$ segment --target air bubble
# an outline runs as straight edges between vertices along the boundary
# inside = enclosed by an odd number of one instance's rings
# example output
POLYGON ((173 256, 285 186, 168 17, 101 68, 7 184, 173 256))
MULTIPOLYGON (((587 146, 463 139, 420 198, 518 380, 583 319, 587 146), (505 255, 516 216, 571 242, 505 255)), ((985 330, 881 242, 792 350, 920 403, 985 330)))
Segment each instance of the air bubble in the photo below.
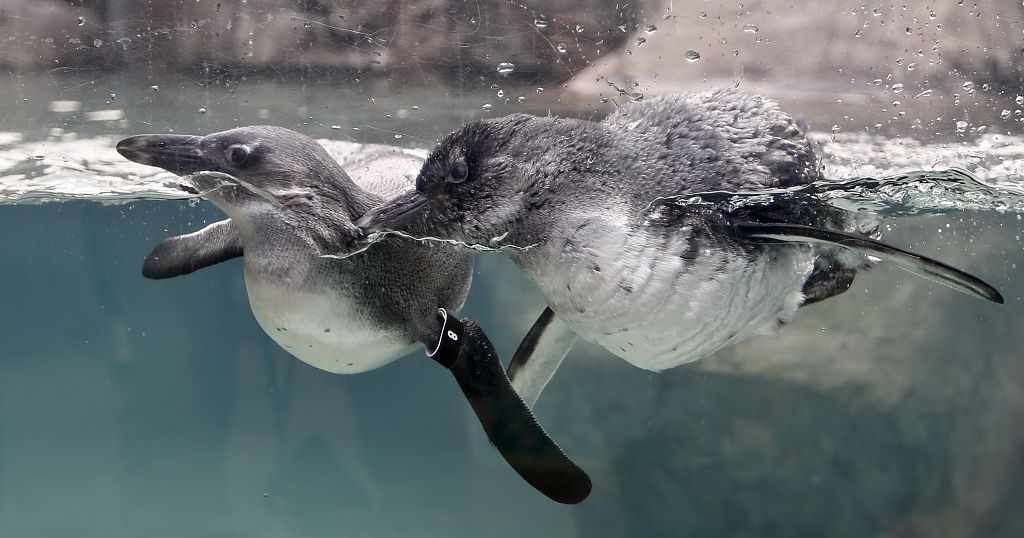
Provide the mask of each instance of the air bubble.
POLYGON ((903 91, 904 87, 902 83, 897 83, 892 85, 892 89, 893 93, 900 93, 903 91))
POLYGON ((85 17, 81 16, 80 15, 77 19, 78 26, 84 26, 84 25, 86 21, 85 17))
POLYGON ((568 53, 568 48, 566 44, 564 43, 559 43, 556 47, 557 52, 560 54, 564 55, 568 53))
POLYGON ((752 24, 745 24, 742 29, 744 32, 751 33, 755 33, 759 32, 759 28, 756 25, 752 24))
POLYGON ((515 68, 515 64, 508 62, 503 62, 498 64, 497 68, 497 72, 502 75, 507 77, 512 74, 515 68))
POLYGON ((966 131, 968 127, 968 122, 961 120, 960 120, 956 122, 956 130, 958 133, 962 133, 966 131))
POLYGON ((533 23, 535 27, 536 28, 540 30, 546 29, 549 25, 548 21, 542 18, 536 18, 533 23))
POLYGON ((695 62, 699 60, 701 56, 697 51, 690 49, 692 50, 687 50, 684 54, 684 59, 689 62, 695 62))

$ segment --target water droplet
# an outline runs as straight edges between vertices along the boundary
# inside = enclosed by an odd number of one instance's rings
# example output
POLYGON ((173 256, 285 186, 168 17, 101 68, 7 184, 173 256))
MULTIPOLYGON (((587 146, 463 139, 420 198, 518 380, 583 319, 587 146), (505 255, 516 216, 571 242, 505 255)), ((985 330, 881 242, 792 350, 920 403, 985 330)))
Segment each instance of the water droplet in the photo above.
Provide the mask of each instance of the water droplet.
POLYGON ((504 97, 504 91, 502 90, 498 90, 496 94, 496 96, 500 98, 503 97, 504 97))
POLYGON ((401 134, 395 134, 394 137, 396 139, 401 139, 403 135, 401 134))
POLYGON ((520 103, 522 103, 526 101, 526 97, 524 96, 518 96, 516 100, 520 103))
POLYGON ((207 113, 207 109, 205 107, 201 107, 198 109, 198 113, 201 114, 205 114, 207 113))
POLYGON ((339 125, 331 125, 330 129, 331 128, 333 130, 340 130, 343 128, 339 125))
POLYGON ((544 88, 542 87, 537 87, 535 92, 539 94, 544 92, 544 88))
POLYGON ((1000 114, 1001 119, 1006 119, 1010 118, 1012 114, 1010 110, 1004 109, 1003 109, 1000 114))
POLYGON ((907 65, 906 68, 908 71, 912 71, 916 69, 917 65, 916 63, 912 62, 907 65))
POLYGON ((744 32, 751 33, 755 33, 759 32, 759 28, 756 25, 752 24, 745 24, 742 29, 744 32))
POLYGON ((692 50, 687 50, 684 54, 684 59, 689 62, 695 62, 700 59, 700 55, 697 51, 690 49, 692 50))
POLYGON ((36 154, 32 156, 32 159, 35 160, 40 161, 45 159, 46 157, 45 155, 41 154, 36 154))
POLYGON ((962 88, 969 94, 973 94, 975 91, 975 85, 972 81, 967 81, 962 84, 962 88))
POLYGON ((535 19, 533 23, 536 28, 540 30, 546 29, 549 25, 548 21, 542 18, 539 18, 539 17, 535 19))
POLYGON ((103 45, 103 41, 100 39, 94 39, 93 42, 93 46, 96 48, 98 48, 102 46, 103 45))
POLYGON ((482 105, 482 109, 486 111, 490 111, 492 109, 492 105, 489 103, 482 105))
POLYGON ((84 25, 86 21, 85 17, 81 16, 80 15, 77 19, 78 26, 84 26, 84 25))
POLYGON ((929 14, 929 19, 930 19, 934 20, 937 16, 935 12, 934 11, 930 11, 929 14))
POLYGON ((859 38, 862 37, 863 33, 863 29, 859 29, 855 32, 854 36, 855 38, 859 38))
POLYGON ((647 39, 643 37, 638 37, 635 41, 635 45, 638 47, 642 46, 646 43, 647 39))
POLYGON ((893 93, 900 93, 903 91, 904 87, 902 83, 897 83, 892 85, 892 89, 893 93))
POLYGON ((1018 105, 1024 105, 1024 96, 1018 95, 1017 95, 1015 99, 1015 103, 1018 105))
POLYGON ((653 34, 657 31, 657 27, 655 25, 651 24, 645 24, 644 29, 645 33, 649 34, 653 34))
POLYGON ((721 43, 719 44, 727 44, 727 42, 728 42, 726 37, 722 37, 719 42, 721 43))
POLYGON ((955 123, 957 132, 961 133, 966 131, 968 127, 968 123, 966 121, 960 120, 955 123))
POLYGON ((876 7, 871 12, 873 16, 879 16, 882 14, 882 10, 880 7, 876 7))
POLYGON ((508 62, 503 62, 498 64, 497 68, 497 72, 506 77, 512 74, 515 68, 515 64, 508 62))
POLYGON ((303 22, 303 28, 311 28, 312 25, 310 21, 307 20, 303 22))
POLYGON ((564 55, 568 53, 568 48, 566 44, 564 43, 559 43, 556 47, 557 52, 560 54, 564 55))
POLYGON ((159 91, 159 86, 157 85, 152 85, 150 88, 152 91, 157 92, 159 91))

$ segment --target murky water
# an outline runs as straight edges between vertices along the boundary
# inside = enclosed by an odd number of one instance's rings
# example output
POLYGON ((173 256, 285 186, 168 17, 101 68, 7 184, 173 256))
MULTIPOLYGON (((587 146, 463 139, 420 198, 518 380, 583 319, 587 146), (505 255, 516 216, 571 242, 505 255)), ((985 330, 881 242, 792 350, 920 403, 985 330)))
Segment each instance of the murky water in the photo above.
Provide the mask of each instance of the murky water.
MULTIPOLYGON (((7 112, 0 126, 0 297, 0 529, 5 536, 778 536, 924 535, 951 522, 984 536, 1016 536, 1023 529, 1024 475, 1024 367, 1019 340, 1024 330, 1022 216, 1024 140, 1014 134, 974 134, 924 142, 879 134, 812 132, 831 182, 813 193, 846 208, 879 211, 886 241, 964 268, 1000 289, 1007 304, 990 305, 882 264, 858 276, 850 292, 804 309, 775 339, 757 338, 692 365, 657 374, 642 371, 592 345, 578 344, 539 401, 537 414, 570 455, 591 472, 593 496, 577 507, 557 506, 521 481, 490 447, 448 375, 419 352, 377 371, 351 376, 325 374, 292 358, 263 334, 250 313, 237 259, 172 281, 148 281, 140 275, 141 260, 159 240, 223 218, 212 206, 186 198, 172 175, 123 160, 112 148, 120 136, 145 132, 210 132, 241 124, 270 123, 298 129, 317 138, 341 160, 361 142, 386 143, 421 149, 469 118, 519 111, 596 116, 602 105, 561 104, 554 94, 484 112, 478 96, 442 97, 411 94, 377 98, 316 86, 302 87, 295 102, 281 106, 279 94, 292 86, 245 85, 220 102, 184 84, 119 81, 113 104, 106 88, 77 97, 76 106, 8 80, 30 102, 7 112)), ((539 294, 500 256, 483 253, 466 313, 479 321, 507 359, 544 304, 539 294)))

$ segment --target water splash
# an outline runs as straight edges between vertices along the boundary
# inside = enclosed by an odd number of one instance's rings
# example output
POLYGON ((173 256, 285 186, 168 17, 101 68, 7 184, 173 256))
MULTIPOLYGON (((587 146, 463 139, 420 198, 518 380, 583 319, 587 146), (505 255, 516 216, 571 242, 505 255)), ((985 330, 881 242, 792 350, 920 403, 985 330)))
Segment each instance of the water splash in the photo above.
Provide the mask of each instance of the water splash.
MULTIPOLYGON (((373 244, 383 240, 389 236, 394 236, 412 240, 423 243, 444 243, 478 251, 496 252, 507 251, 526 251, 537 246, 533 244, 523 246, 507 244, 505 245, 491 246, 465 242, 453 239, 433 237, 418 237, 399 231, 385 231, 371 234, 362 241, 359 247, 351 251, 340 253, 325 254, 320 256, 321 258, 344 259, 360 254, 370 248, 373 244)), ((509 233, 505 232, 491 240, 493 244, 502 241, 509 233)))
POLYGON ((1024 212, 1024 188, 1014 190, 999 188, 983 183, 965 170, 955 168, 943 171, 918 171, 877 178, 867 177, 838 181, 821 181, 786 189, 730 192, 714 191, 659 198, 651 203, 639 215, 640 220, 657 208, 665 205, 686 206, 713 206, 717 209, 730 213, 746 208, 764 206, 790 200, 805 200, 810 197, 852 213, 871 212, 881 217, 904 217, 920 215, 936 215, 950 212, 975 211, 1024 212))

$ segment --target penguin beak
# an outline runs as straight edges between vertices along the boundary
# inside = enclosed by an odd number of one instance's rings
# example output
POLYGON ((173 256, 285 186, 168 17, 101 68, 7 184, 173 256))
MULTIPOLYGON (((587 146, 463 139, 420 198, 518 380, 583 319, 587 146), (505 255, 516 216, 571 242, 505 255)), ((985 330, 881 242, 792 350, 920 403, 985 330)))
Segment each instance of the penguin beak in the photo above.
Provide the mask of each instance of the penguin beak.
POLYGON ((355 224, 367 235, 380 232, 395 231, 417 234, 426 232, 423 228, 423 217, 425 206, 431 199, 417 191, 413 190, 400 195, 380 206, 369 211, 357 220, 355 224))
POLYGON ((202 138, 198 136, 166 134, 160 135, 140 135, 127 138, 117 142, 116 149, 121 155, 130 160, 142 164, 159 167, 174 173, 183 175, 204 170, 210 170, 214 166, 204 157, 199 144, 202 138))

